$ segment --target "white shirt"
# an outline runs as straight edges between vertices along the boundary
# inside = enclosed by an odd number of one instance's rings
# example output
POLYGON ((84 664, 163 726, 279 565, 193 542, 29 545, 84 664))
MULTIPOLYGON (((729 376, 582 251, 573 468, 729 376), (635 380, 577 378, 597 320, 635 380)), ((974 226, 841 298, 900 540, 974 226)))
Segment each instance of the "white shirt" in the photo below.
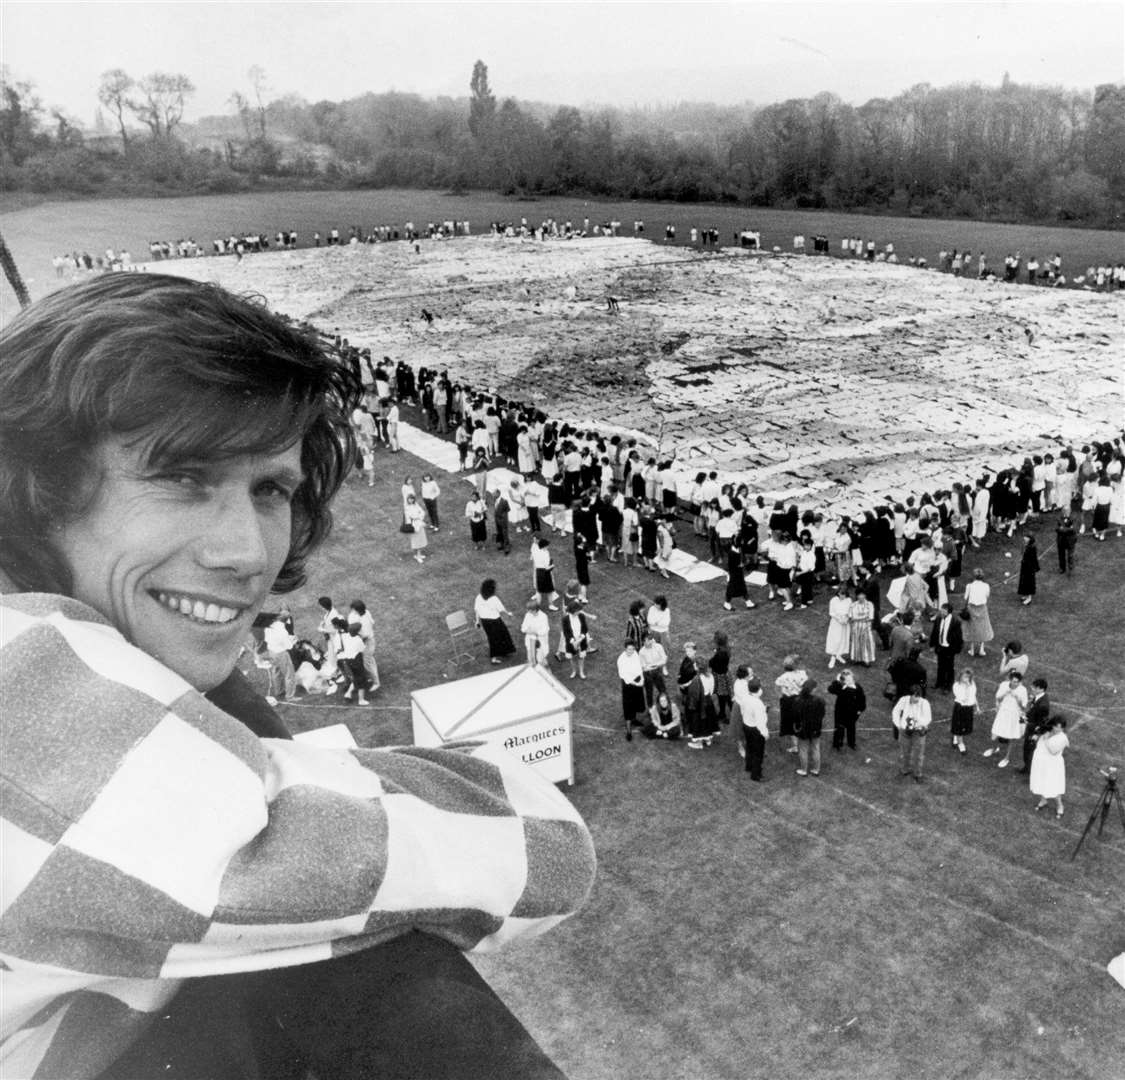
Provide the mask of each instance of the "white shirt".
POLYGON ((617 668, 619 676, 623 682, 636 685, 643 685, 643 665, 638 653, 621 652, 617 660, 617 668))
POLYGON ((324 613, 318 628, 318 632, 328 635, 332 634, 335 629, 333 621, 341 617, 338 611, 333 607, 324 613))
POLYGON ((892 721, 895 727, 902 731, 911 730, 925 731, 931 725, 932 717, 929 701, 920 697, 914 702, 909 696, 903 696, 896 703, 892 711, 892 721))
POLYGON ((524 615, 521 626, 521 632, 526 636, 535 636, 543 640, 549 638, 550 626, 547 614, 541 611, 528 612, 524 615))
POLYGON ((953 696, 956 703, 963 706, 968 706, 975 707, 977 704, 976 682, 968 683, 959 679, 953 686, 953 696))
POLYGON ((357 407, 353 412, 352 417, 352 422, 359 435, 367 439, 373 438, 376 433, 376 429, 374 421, 370 413, 365 410, 357 407))
POLYGON ((786 569, 793 569, 796 565, 796 549, 792 543, 783 543, 779 544, 771 544, 770 551, 770 556, 779 568, 786 569))
POLYGON ((340 650, 341 655, 346 659, 353 659, 363 654, 364 648, 364 643, 361 637, 349 633, 342 635, 340 650))
POLYGON ((287 651, 295 642, 295 638, 288 631, 283 623, 279 619, 265 628, 263 636, 267 649, 270 653, 279 653, 287 651))
MULTIPOLYGON (((767 710, 760 693, 754 695, 745 690, 742 695, 735 694, 735 699, 740 705, 743 725, 758 730, 764 738, 768 738, 768 727, 767 710)), ((736 689, 741 680, 736 680, 735 685, 736 689)))
POLYGON ((478 594, 474 600, 474 612, 477 619, 498 619, 506 610, 498 596, 494 595, 488 598, 484 598, 478 594))
POLYGON ((666 674, 667 656, 666 651, 660 643, 655 641, 651 641, 639 650, 637 655, 641 658, 642 669, 648 670, 659 669, 666 674))
POLYGON ((964 594, 966 603, 971 605, 978 606, 987 604, 990 596, 990 586, 985 582, 981 580, 974 580, 966 586, 964 594))
POLYGON ((421 494, 423 499, 437 499, 440 494, 440 488, 436 481, 432 480, 423 481, 421 487, 421 494))
POLYGON ((668 633, 670 627, 671 613, 669 608, 661 608, 655 604, 650 606, 647 612, 646 619, 647 625, 652 631, 663 635, 668 633))

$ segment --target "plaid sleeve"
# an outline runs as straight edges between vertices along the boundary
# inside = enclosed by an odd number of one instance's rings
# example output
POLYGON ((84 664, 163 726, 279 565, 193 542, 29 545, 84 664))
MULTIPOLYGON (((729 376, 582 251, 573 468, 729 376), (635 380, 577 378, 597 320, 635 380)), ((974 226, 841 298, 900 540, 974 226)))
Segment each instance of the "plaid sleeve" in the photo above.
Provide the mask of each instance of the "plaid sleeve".
POLYGON ((5 599, 0 635, 3 705, 4 888, 0 921, 4 952, 15 964, 115 979, 169 979, 308 962, 421 928, 443 935, 463 948, 486 948, 555 923, 580 905, 592 884, 594 860, 589 833, 565 797, 531 770, 484 747, 449 750, 325 750, 288 741, 258 739, 86 611, 68 611, 53 597, 15 605, 5 599))

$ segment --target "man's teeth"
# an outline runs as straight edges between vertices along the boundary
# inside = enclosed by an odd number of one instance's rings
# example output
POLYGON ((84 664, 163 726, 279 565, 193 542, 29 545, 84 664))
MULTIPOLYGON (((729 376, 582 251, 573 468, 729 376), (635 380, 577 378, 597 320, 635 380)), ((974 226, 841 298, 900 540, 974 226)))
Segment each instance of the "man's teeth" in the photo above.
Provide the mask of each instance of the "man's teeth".
POLYGON ((226 607, 214 603, 206 604, 200 600, 193 600, 187 597, 160 592, 158 596, 159 601, 171 610, 198 620, 210 623, 227 623, 238 617, 242 609, 226 607))

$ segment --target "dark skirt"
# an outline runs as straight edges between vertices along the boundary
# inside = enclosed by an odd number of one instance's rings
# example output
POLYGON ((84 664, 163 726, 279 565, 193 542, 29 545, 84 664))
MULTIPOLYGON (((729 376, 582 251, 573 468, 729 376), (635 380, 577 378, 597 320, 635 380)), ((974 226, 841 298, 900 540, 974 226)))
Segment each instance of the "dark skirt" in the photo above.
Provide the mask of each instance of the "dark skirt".
POLYGON ((954 703, 951 719, 951 735, 956 736, 963 736, 972 733, 975 715, 976 707, 954 703))
POLYGON ((1107 529, 1109 525, 1110 504, 1106 503, 1099 503, 1095 505, 1093 513, 1092 526, 1095 531, 1101 531, 1107 529))
POLYGON ((705 702, 700 709, 689 711, 686 718, 686 723, 688 734, 692 739, 702 739, 714 737, 719 731, 719 721, 718 714, 712 706, 705 702))
POLYGON ((796 695, 780 695, 779 700, 779 713, 780 727, 779 736, 784 737, 795 735, 796 705, 796 695))
POLYGON ((647 711, 644 687, 622 681, 622 706, 624 715, 627 720, 631 720, 647 711))
POLYGON ((672 511, 676 510, 678 503, 678 498, 677 491, 673 489, 663 489, 662 496, 662 502, 663 508, 667 511, 672 511))
POLYGON ((736 598, 746 598, 748 594, 742 566, 740 560, 740 556, 728 559, 728 579, 724 599, 728 602, 736 598))
POLYGON ((515 648, 511 636, 505 623, 500 617, 493 619, 480 619, 481 625, 488 641, 490 658, 503 658, 515 653, 515 648))
POLYGON ((543 594, 550 594, 555 592, 555 587, 553 581, 553 571, 549 568, 536 568, 535 573, 535 583, 536 591, 543 594))
POLYGON ((470 532, 472 541, 476 543, 484 543, 487 539, 487 533, 486 522, 483 520, 478 521, 470 520, 470 532))
POLYGON ((788 568, 784 568, 770 560, 767 570, 767 579, 769 584, 776 588, 786 588, 790 587, 791 581, 791 572, 788 568))

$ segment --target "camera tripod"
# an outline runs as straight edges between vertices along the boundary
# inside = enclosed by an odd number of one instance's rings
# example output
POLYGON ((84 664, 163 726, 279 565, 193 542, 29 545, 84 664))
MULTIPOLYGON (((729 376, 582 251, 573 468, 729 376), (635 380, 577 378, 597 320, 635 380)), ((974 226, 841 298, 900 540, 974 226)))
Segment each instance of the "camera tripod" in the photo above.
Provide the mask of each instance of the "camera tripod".
POLYGON ((1106 782, 1103 789, 1074 850, 1071 856, 1071 862, 1075 859, 1094 823, 1100 817, 1097 834, 1100 838, 1110 812, 1111 804, 1115 802, 1120 814, 1123 828, 1125 828, 1125 807, 1117 787, 1117 767, 1111 767, 1107 770, 1099 770, 1102 775, 1106 777, 1106 782))

